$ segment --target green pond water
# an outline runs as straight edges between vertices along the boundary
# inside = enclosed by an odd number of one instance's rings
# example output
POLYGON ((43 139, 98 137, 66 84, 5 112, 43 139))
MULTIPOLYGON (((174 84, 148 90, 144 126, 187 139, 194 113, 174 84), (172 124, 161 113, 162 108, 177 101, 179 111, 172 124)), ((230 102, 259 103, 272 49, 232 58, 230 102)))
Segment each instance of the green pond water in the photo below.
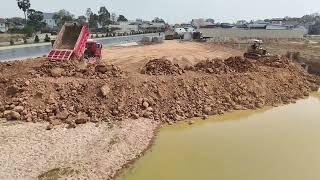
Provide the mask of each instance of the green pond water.
POLYGON ((240 111, 229 113, 225 115, 211 117, 205 121, 197 119, 195 124, 190 126, 185 123, 169 126, 162 128, 154 144, 150 150, 130 168, 125 171, 119 180, 320 180, 320 94, 318 93, 306 99, 300 100, 296 103, 275 108, 270 108, 254 111, 240 111))

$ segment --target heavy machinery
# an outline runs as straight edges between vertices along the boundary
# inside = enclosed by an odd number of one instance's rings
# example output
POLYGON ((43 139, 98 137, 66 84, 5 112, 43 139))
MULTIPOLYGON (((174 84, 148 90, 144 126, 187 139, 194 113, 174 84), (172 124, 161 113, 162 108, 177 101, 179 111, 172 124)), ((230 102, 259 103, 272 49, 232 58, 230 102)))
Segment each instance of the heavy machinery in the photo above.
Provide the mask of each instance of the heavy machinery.
POLYGON ((47 57, 53 60, 65 60, 76 59, 81 60, 90 58, 94 58, 101 59, 101 54, 102 45, 96 41, 89 39, 89 31, 85 23, 80 25, 73 23, 65 23, 58 34, 52 49, 49 53, 47 57))
POLYGON ((247 58, 254 59, 258 59, 264 57, 270 57, 271 55, 272 54, 268 53, 266 49, 262 47, 263 42, 260 40, 251 40, 253 41, 249 42, 249 46, 246 53, 244 53, 244 57, 247 58))

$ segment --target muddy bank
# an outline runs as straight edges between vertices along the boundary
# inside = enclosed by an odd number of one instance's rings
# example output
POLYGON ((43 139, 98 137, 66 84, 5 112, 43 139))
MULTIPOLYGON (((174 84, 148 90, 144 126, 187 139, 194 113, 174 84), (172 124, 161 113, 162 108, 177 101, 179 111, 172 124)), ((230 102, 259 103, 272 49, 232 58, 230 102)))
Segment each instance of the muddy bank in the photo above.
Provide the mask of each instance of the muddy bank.
POLYGON ((45 131, 46 123, 31 123, 13 124, 9 122, 4 123, 0 122, 0 140, 1 144, 0 149, 0 160, 1 164, 0 171, 0 179, 35 179, 38 177, 45 179, 58 178, 56 177, 67 178, 106 179, 110 179, 126 164, 132 160, 138 158, 141 154, 148 146, 153 137, 154 132, 158 126, 158 123, 147 119, 141 119, 137 120, 125 120, 121 122, 114 123, 112 128, 108 123, 102 123, 97 127, 94 123, 89 123, 79 126, 75 129, 68 129, 64 126, 57 126, 53 131, 45 131))

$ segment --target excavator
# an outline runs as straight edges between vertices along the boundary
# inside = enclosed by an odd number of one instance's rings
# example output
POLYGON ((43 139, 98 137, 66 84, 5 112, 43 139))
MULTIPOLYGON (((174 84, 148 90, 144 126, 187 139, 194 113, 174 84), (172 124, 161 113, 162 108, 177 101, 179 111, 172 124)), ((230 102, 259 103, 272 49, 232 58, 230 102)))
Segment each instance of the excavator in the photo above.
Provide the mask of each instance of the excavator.
POLYGON ((244 53, 244 57, 246 58, 255 59, 257 60, 264 57, 270 57, 271 55, 266 49, 262 47, 263 42, 261 41, 263 40, 251 40, 253 41, 249 42, 249 46, 246 53, 244 53))
POLYGON ((47 56, 50 60, 68 60, 75 59, 82 60, 95 59, 98 63, 102 57, 102 44, 96 41, 89 38, 90 33, 85 23, 81 24, 73 23, 65 23, 58 34, 56 39, 53 43, 52 49, 47 56))

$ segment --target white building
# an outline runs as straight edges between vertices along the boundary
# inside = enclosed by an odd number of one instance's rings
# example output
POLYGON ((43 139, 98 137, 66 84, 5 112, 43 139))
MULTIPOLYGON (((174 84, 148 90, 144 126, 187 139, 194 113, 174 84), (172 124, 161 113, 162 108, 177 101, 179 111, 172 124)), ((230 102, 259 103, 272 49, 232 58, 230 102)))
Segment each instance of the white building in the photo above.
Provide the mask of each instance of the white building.
POLYGON ((3 33, 8 31, 8 27, 5 19, 1 19, 0 17, 0 32, 2 32, 3 33))
POLYGON ((138 24, 135 23, 135 21, 122 21, 124 22, 119 22, 116 24, 109 25, 109 28, 114 29, 119 29, 114 32, 123 33, 138 32, 139 29, 138 24))
POLYGON ((48 25, 46 26, 52 28, 57 27, 57 25, 54 19, 53 18, 53 17, 55 13, 43 13, 44 18, 43 21, 44 22, 48 25))

